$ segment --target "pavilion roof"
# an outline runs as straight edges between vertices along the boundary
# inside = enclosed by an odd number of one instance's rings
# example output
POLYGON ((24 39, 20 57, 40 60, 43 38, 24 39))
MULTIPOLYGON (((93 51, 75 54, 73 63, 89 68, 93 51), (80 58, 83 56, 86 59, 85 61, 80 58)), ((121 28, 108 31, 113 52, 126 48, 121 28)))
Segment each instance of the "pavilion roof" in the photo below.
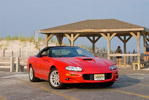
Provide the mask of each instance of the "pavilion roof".
POLYGON ((145 31, 146 28, 138 25, 133 24, 118 20, 114 19, 97 19, 93 20, 86 20, 82 21, 69 24, 67 24, 55 27, 44 29, 43 29, 38 32, 43 33, 75 33, 79 32, 77 33, 94 32, 123 32, 127 31, 125 32, 132 31, 145 31))

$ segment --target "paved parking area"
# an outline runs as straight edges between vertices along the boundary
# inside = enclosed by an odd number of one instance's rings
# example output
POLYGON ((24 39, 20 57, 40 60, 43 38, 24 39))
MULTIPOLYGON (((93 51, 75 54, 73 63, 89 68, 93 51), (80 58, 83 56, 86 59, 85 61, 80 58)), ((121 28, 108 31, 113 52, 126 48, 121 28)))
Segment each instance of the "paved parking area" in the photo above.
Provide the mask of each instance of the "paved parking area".
POLYGON ((108 88, 103 88, 101 87, 96 84, 83 84, 70 86, 69 88, 65 89, 55 90, 50 87, 48 82, 46 81, 37 82, 33 83, 29 82, 28 75, 26 72, 22 73, 10 73, 6 71, 0 71, 0 100, 149 100, 149 71, 144 70, 138 71, 133 71, 129 69, 127 69, 123 68, 119 70, 119 79, 112 87, 108 88))

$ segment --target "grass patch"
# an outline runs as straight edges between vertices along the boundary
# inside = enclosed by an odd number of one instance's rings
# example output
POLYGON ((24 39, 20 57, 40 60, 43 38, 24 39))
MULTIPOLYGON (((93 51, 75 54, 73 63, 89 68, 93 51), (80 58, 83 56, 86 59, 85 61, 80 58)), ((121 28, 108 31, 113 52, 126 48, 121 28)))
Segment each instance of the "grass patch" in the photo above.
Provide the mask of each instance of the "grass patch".
POLYGON ((3 45, 0 45, 0 50, 1 50, 3 45))

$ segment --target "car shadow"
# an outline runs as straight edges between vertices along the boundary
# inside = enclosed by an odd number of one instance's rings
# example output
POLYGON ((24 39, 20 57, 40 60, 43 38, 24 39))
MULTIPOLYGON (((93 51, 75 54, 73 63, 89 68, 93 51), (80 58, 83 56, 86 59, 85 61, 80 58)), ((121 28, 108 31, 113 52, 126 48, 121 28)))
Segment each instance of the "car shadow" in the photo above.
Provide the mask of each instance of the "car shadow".
POLYGON ((112 86, 108 87, 102 87, 99 82, 97 85, 97 83, 93 83, 87 84, 88 83, 78 84, 74 84, 68 85, 67 89, 73 88, 82 89, 111 89, 116 88, 114 89, 118 88, 122 88, 132 86, 140 83, 140 80, 134 78, 124 75, 119 75, 119 77, 118 81, 115 82, 112 86))
MULTIPOLYGON (((108 87, 102 87, 99 82, 98 84, 96 83, 91 83, 87 84, 89 83, 75 84, 66 84, 66 88, 60 90, 75 89, 114 89, 127 87, 135 85, 140 83, 140 80, 135 78, 130 77, 126 75, 119 75, 119 77, 118 81, 115 82, 112 86, 108 87)), ((46 82, 46 86, 47 84, 49 87, 49 82, 44 80, 40 80, 40 81, 35 82, 38 83, 36 82, 40 83, 41 83, 41 84, 46 82)))

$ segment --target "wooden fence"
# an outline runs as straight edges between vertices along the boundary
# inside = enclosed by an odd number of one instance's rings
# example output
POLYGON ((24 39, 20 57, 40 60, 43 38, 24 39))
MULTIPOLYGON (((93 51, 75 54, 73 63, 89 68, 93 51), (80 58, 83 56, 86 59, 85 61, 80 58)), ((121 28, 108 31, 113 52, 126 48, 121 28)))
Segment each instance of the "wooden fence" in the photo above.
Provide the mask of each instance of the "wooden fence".
POLYGON ((14 57, 2 57, 4 58, 0 58, 0 67, 4 68, 2 69, 9 68, 10 70, 10 72, 23 72, 24 70, 24 66, 27 66, 27 62, 28 58, 14 57))
POLYGON ((18 49, 17 51, 8 50, 2 49, 0 51, 0 58, 5 57, 21 57, 28 58, 28 57, 36 55, 39 51, 40 50, 33 50, 35 51, 31 50, 26 50, 28 49, 24 50, 26 49, 20 49, 22 48, 18 49))
MULTIPOLYGON (((134 62, 137 62, 137 56, 126 56, 126 63, 127 65, 131 65, 133 61, 134 62)), ((107 58, 107 53, 103 52, 99 53, 96 53, 95 55, 100 57, 103 58, 107 58)), ((113 62, 116 63, 117 63, 116 58, 117 57, 110 57, 113 62)), ((123 56, 122 59, 122 65, 124 61, 124 60, 123 56)), ((128 54, 133 54, 131 53, 129 52, 128 54)), ((137 53, 135 52, 132 53, 135 54, 137 53)), ((141 55, 142 59, 144 58, 142 57, 141 55)))
MULTIPOLYGON (((23 50, 19 49, 18 51, 4 50, 0 50, 0 66, 10 66, 10 72, 15 72, 13 71, 17 72, 22 71, 27 64, 27 59, 31 56, 37 55, 36 54, 40 51, 36 50, 38 51, 27 50, 23 50)), ((133 56, 134 57, 130 56, 132 57, 128 56, 126 56, 126 63, 127 65, 131 65, 133 61, 134 62, 138 61, 137 60, 137 57, 133 56)), ((107 53, 105 52, 99 52, 94 55, 101 57, 102 58, 107 58, 107 53)), ((116 57, 111 57, 111 59, 115 64, 116 62, 116 57)), ((122 65, 124 60, 122 56, 122 65)), ((136 54, 136 52, 132 52, 135 54, 136 54)), ((143 57, 142 58, 143 60, 143 57)))

